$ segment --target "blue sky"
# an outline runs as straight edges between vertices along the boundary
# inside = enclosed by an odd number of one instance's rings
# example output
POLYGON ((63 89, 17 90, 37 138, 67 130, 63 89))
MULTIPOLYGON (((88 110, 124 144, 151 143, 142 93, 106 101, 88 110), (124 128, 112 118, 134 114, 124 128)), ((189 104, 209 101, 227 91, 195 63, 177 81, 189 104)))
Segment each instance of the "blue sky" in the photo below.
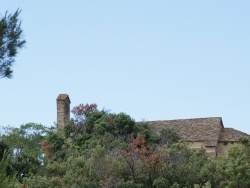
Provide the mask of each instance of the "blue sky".
POLYGON ((22 21, 22 26, 27 43, 25 48, 21 50, 16 59, 13 79, 0 79, 1 90, 0 121, 0 126, 19 126, 24 123, 33 122, 51 126, 56 120, 56 99, 59 93, 69 93, 72 107, 82 103, 97 103, 99 107, 107 109, 115 113, 124 112, 130 115, 137 121, 146 120, 160 120, 211 117, 223 117, 224 127, 232 127, 250 134, 250 100, 250 89, 249 85, 250 77, 250 23, 249 1, 215 0, 207 1, 193 0, 189 1, 171 0, 158 0, 154 1, 144 0, 94 0, 90 1, 80 0, 71 1, 47 0, 40 1, 16 0, 0 0, 0 14, 4 15, 5 11, 13 12, 19 7, 22 11, 20 17, 22 21))

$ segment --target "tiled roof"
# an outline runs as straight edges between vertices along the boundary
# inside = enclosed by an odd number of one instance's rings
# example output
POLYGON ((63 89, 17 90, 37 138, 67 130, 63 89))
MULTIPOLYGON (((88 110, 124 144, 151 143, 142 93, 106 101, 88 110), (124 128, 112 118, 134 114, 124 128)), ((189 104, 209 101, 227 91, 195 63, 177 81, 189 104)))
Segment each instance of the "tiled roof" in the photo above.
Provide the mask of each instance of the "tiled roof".
POLYGON ((210 117, 212 118, 208 118, 186 119, 175 120, 159 121, 151 121, 147 122, 149 125, 150 129, 154 132, 158 133, 164 128, 169 128, 174 130, 183 140, 188 141, 204 141, 206 146, 216 146, 220 135, 221 129, 225 128, 224 127, 222 122, 222 118, 218 117, 210 117))
POLYGON ((247 134, 240 131, 236 130, 232 128, 224 128, 221 132, 219 139, 219 141, 238 141, 239 138, 244 137, 250 139, 250 135, 247 134))

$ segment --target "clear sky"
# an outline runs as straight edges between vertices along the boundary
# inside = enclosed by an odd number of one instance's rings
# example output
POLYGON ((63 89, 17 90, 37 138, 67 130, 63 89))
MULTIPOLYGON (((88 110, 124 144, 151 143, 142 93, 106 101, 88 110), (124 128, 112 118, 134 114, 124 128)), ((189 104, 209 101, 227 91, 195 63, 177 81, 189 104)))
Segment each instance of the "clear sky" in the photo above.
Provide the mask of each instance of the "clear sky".
POLYGON ((13 79, 0 79, 0 95, 1 99, 0 112, 0 126, 19 126, 24 123, 33 122, 51 126, 56 120, 56 99, 59 93, 69 93, 72 107, 82 103, 97 103, 99 107, 107 109, 114 113, 125 112, 137 121, 146 120, 163 120, 208 117, 223 117, 224 127, 231 127, 245 132, 250 133, 250 39, 250 0, 237 1, 233 0, 211 0, 207 1, 195 0, 78 0, 71 1, 51 0, 33 1, 29 0, 0 0, 0 14, 4 15, 5 11, 13 12, 19 7, 22 11, 20 17, 22 21, 22 26, 27 43, 25 48, 21 50, 16 59, 13 79))

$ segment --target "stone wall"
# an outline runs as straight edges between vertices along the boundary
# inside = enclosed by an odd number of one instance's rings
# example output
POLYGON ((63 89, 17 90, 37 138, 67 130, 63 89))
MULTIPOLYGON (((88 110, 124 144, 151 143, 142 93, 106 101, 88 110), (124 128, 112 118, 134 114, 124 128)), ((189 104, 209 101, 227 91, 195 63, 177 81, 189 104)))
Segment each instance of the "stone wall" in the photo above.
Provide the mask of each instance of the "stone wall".
POLYGON ((69 120, 70 120, 70 100, 67 94, 60 94, 57 99, 57 121, 58 133, 61 134, 63 133, 64 128, 69 120))
POLYGON ((187 146, 192 149, 198 149, 202 148, 206 150, 206 154, 207 153, 212 157, 216 157, 217 153, 217 148, 213 146, 211 147, 209 147, 205 146, 205 142, 199 141, 200 142, 195 142, 195 141, 193 142, 187 142, 187 146))
POLYGON ((228 150, 233 147, 239 147, 242 145, 237 142, 229 141, 230 142, 225 141, 221 141, 219 142, 218 143, 217 149, 218 155, 218 156, 227 154, 228 150))
POLYGON ((213 158, 215 158, 217 155, 217 148, 213 146, 209 147, 205 147, 206 151, 209 155, 210 156, 213 158))
POLYGON ((187 146, 190 148, 195 149, 204 148, 205 150, 205 143, 200 141, 201 142, 187 142, 187 146))

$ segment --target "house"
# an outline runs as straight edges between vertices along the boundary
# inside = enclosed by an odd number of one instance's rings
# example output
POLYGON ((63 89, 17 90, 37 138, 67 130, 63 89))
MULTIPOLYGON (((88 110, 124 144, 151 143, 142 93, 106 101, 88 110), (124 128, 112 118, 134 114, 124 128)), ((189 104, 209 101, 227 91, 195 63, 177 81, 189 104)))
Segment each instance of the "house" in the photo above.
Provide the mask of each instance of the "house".
MULTIPOLYGON (((202 148, 206 149, 207 153, 214 157, 226 154, 229 149, 240 144, 238 142, 239 138, 244 137, 250 140, 250 135, 234 129, 232 128, 224 128, 222 118, 218 117, 210 117, 208 118, 186 119, 175 120, 153 121, 149 121, 148 124, 151 130, 156 133, 159 133, 162 129, 167 128, 174 130, 181 138, 185 142, 187 143, 188 147, 193 148, 202 148)), ((60 134, 63 130, 66 124, 70 119, 70 100, 68 94, 60 94, 57 98, 57 121, 58 131, 60 134)))
POLYGON ((238 141, 240 137, 244 137, 250 140, 250 135, 234 129, 232 128, 225 128, 222 121, 222 117, 210 117, 208 118, 184 119, 176 120, 154 121, 150 121, 148 122, 150 129, 154 132, 159 133, 162 129, 167 128, 174 130, 181 138, 185 142, 186 142, 188 147, 193 148, 204 148, 210 155, 214 157, 226 154, 230 148, 234 147, 239 145, 238 141))

